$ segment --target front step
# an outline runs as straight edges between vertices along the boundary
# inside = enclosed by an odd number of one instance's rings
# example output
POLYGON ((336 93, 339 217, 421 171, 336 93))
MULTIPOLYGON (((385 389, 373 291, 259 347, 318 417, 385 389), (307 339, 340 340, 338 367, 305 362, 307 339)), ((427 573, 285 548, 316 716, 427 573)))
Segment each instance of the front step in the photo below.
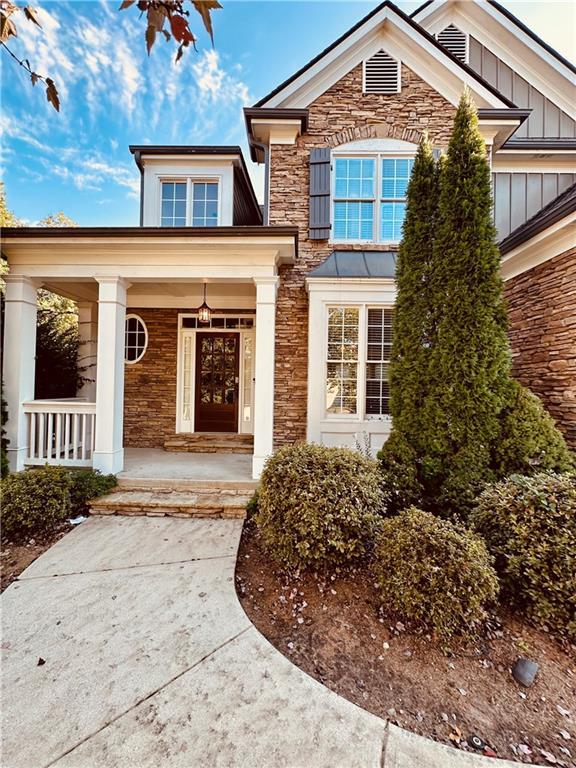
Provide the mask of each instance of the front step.
POLYGON ((230 453, 251 454, 253 450, 253 435, 230 433, 180 433, 165 441, 164 450, 171 452, 210 453, 230 453))
POLYGON ((191 487, 174 489, 174 482, 171 487, 124 487, 120 485, 110 493, 91 502, 90 514, 98 515, 168 516, 198 518, 245 518, 246 506, 252 495, 252 488, 244 489, 214 487, 213 482, 211 487, 191 487))

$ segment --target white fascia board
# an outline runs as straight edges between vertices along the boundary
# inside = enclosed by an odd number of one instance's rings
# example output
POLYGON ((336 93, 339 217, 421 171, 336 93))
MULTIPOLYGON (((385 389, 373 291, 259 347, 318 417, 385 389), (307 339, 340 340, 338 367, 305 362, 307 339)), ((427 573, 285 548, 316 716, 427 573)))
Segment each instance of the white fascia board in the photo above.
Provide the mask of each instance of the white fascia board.
POLYGON ((464 32, 471 35, 511 68, 515 72, 526 80, 572 118, 576 120, 576 75, 494 8, 486 3, 467 2, 452 5, 447 4, 440 13, 424 21, 418 21, 431 34, 435 34, 449 24, 453 23, 464 32), (486 12, 490 18, 483 16, 486 12))
POLYGON ((573 212, 504 255, 501 262, 501 273, 504 280, 509 280, 575 247, 576 243, 576 212, 573 212))
POLYGON ((509 106, 462 68, 440 49, 422 35, 389 7, 385 7, 361 27, 265 103, 265 107, 292 108, 305 108, 366 58, 383 48, 394 58, 398 59, 419 76, 452 104, 456 106, 465 84, 476 95, 477 107, 505 108, 509 106))
POLYGON ((569 174, 576 174, 576 156, 566 157, 561 155, 560 157, 544 155, 540 157, 536 156, 525 157, 522 153, 514 153, 510 154, 504 150, 495 154, 492 161, 492 171, 496 173, 546 173, 569 174))
POLYGON ((571 168, 571 170, 563 170, 563 172, 574 173, 576 166, 576 150, 550 149, 533 150, 511 149, 504 147, 497 151, 496 157, 500 162, 517 162, 535 164, 536 170, 539 166, 540 162, 547 163, 557 163, 562 167, 565 165, 571 168))

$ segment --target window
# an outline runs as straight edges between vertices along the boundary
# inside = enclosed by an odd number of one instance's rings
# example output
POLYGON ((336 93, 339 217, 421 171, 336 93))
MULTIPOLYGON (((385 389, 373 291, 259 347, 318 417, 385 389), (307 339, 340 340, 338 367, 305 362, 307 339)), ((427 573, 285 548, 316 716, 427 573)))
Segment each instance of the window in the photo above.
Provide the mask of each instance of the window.
POLYGON ((187 182, 162 182, 162 202, 161 225, 167 227, 173 227, 186 226, 187 222, 187 182))
POLYGON ((393 309, 367 308, 367 342, 366 365, 366 416, 390 414, 389 401, 390 397, 389 374, 389 367, 391 355, 392 337, 393 309))
POLYGON ((394 157, 377 155, 373 157, 336 157, 334 164, 334 180, 333 229, 335 241, 394 242, 400 241, 402 236, 402 228, 406 207, 406 193, 414 161, 412 157, 394 157))
POLYGON ((330 415, 356 415, 363 419, 376 419, 390 414, 390 397, 389 370, 391 355, 394 310, 390 307, 357 307, 337 306, 328 308, 327 364, 326 373, 326 413, 330 415), (365 327, 365 334, 359 331, 365 327))
POLYGON ((161 227, 182 227, 186 226, 203 227, 218 225, 219 192, 219 185, 217 181, 197 181, 185 179, 179 181, 162 181, 161 186, 161 227), (191 198, 191 206, 187 203, 191 198))
POLYGON ((193 182, 193 199, 192 226, 204 227, 209 226, 214 226, 218 224, 218 184, 214 182, 193 182))
POLYGON ((326 404, 326 411, 331 414, 357 414, 358 345, 359 327, 359 309, 352 307, 334 307, 329 309, 328 320, 326 404))
POLYGON ((125 362, 131 364, 136 363, 141 360, 146 350, 148 342, 148 334, 146 326, 140 317, 136 315, 127 315, 125 323, 125 362))

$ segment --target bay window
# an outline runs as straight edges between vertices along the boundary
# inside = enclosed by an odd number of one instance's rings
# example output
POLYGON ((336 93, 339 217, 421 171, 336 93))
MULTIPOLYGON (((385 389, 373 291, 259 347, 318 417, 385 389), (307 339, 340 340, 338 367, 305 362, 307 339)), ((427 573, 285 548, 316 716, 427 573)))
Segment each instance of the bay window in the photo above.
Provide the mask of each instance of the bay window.
POLYGON ((412 157, 383 155, 379 153, 371 156, 336 156, 334 160, 333 219, 333 241, 380 242, 399 242, 402 235, 402 228, 406 207, 406 192, 414 161, 412 157))
POLYGON ((370 307, 332 306, 327 308, 326 385, 326 415, 331 416, 354 416, 367 419, 383 417, 390 413, 389 369, 392 343, 393 309, 389 307, 370 307))

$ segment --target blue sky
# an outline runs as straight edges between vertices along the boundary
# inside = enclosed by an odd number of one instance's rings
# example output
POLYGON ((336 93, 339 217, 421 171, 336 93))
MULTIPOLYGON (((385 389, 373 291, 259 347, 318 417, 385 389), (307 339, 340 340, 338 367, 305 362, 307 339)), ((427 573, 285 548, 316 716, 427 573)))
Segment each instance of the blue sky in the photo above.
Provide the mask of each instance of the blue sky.
MULTIPOLYGON (((222 0, 224 9, 213 14, 215 34, 214 50, 195 13, 191 16, 193 31, 198 35, 198 53, 188 50, 178 65, 173 64, 175 48, 159 38, 150 58, 145 54, 144 26, 135 7, 118 13, 119 1, 33 3, 40 11, 43 31, 20 19, 18 40, 10 42, 15 53, 30 60, 35 70, 52 75, 59 89, 62 103, 60 115, 49 106, 39 85, 33 89, 23 70, 1 54, 1 161, 9 207, 30 225, 48 214, 62 210, 82 225, 138 225, 139 174, 127 147, 129 143, 240 144, 248 156, 241 108, 262 97, 377 5, 355 0, 308 2, 222 0)), ((567 57, 573 57, 576 46, 576 4, 572 2, 509 2, 502 3, 567 57)), ((250 168, 258 194, 262 185, 261 169, 250 168)), ((410 13, 419 3, 401 1, 398 5, 410 13)))

